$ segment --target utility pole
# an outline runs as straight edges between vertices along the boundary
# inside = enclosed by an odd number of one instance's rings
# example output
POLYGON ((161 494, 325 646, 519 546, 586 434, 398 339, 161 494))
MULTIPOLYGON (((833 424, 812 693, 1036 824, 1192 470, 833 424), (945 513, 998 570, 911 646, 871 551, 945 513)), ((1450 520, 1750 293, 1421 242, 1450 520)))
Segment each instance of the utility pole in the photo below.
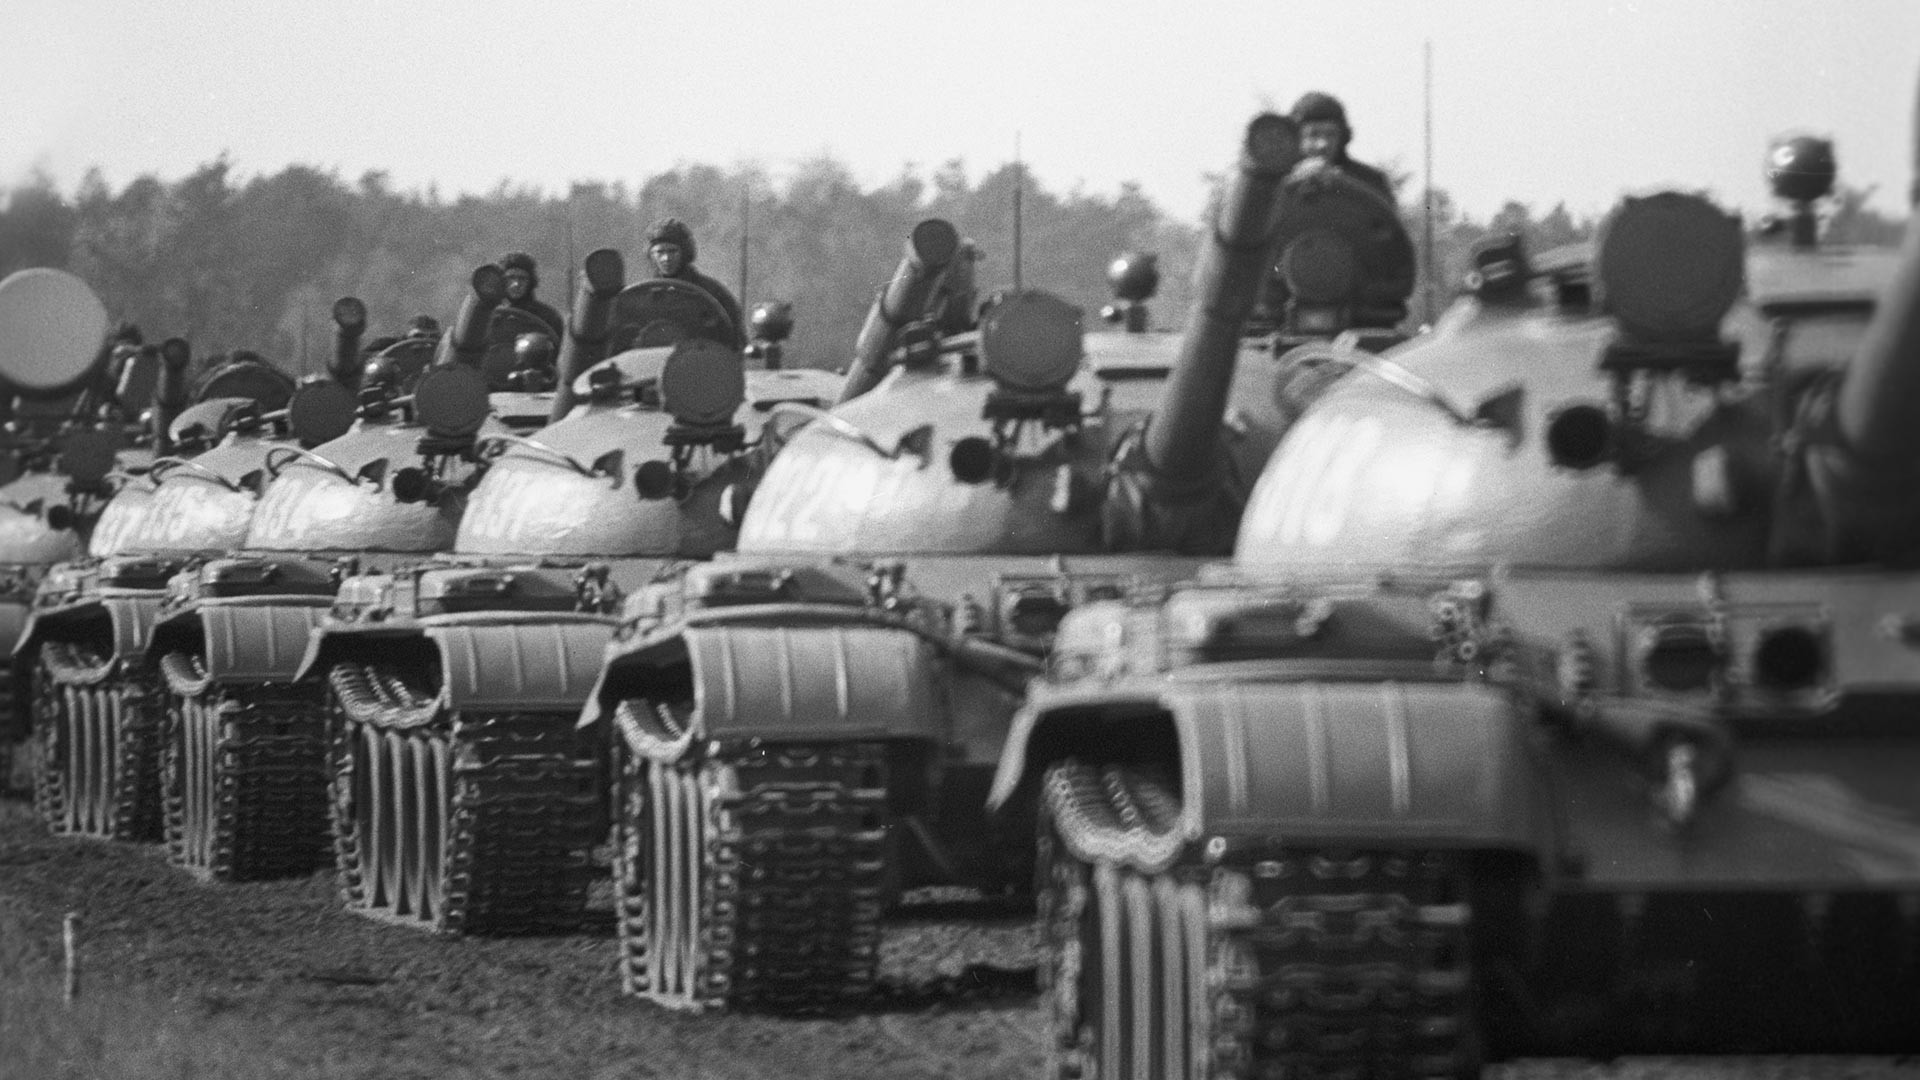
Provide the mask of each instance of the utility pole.
POLYGON ((1015 136, 1013 223, 1013 244, 1012 267, 1014 288, 1016 292, 1022 289, 1023 222, 1024 170, 1021 146, 1021 133, 1017 130, 1015 136))
POLYGON ((1435 265, 1433 160, 1433 54, 1431 38, 1423 42, 1424 92, 1424 210, 1423 214, 1425 279, 1424 299, 1425 321, 1430 325, 1436 318, 1436 281, 1438 269, 1435 265))
POLYGON ((570 305, 577 285, 575 279, 579 263, 576 246, 573 199, 572 191, 570 188, 566 205, 566 216, 565 225, 567 249, 566 262, 566 296, 570 305))
POLYGON ((741 230, 740 235, 739 276, 739 297, 743 312, 748 310, 750 211, 750 184, 743 178, 740 206, 741 230))

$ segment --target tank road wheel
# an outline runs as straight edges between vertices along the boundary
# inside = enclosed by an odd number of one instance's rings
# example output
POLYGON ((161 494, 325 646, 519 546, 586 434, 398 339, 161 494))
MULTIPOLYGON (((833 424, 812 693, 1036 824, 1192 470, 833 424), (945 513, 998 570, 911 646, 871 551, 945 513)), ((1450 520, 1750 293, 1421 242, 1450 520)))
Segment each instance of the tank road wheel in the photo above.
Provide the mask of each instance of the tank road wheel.
POLYGON ((616 711, 615 871, 624 991, 676 1008, 732 1006, 783 1012, 820 1011, 860 1000, 873 988, 887 883, 884 760, 879 744, 779 745, 709 744, 677 760, 650 759, 636 749, 650 741, 635 722, 633 710, 650 708, 646 702, 626 702, 616 711))
POLYGON ((52 833, 122 840, 157 840, 160 829, 156 725, 152 691, 143 680, 116 670, 117 665, 74 644, 48 641, 41 646, 36 674, 36 728, 42 751, 36 755, 36 800, 44 824, 52 833))
POLYGON ((554 932, 575 930, 582 920, 591 873, 590 854, 604 830, 599 763, 575 729, 575 716, 557 713, 460 714, 441 709, 425 672, 351 663, 336 666, 329 679, 336 718, 331 803, 336 861, 343 895, 350 909, 378 918, 448 934, 554 932))
POLYGON ((1053 1077, 1204 1078, 1264 1075, 1319 1076, 1477 1077, 1477 1042, 1471 999, 1464 875, 1451 859, 1424 853, 1315 851, 1295 849, 1204 850, 1178 836, 1178 797, 1153 773, 1133 767, 1064 763, 1050 769, 1043 788, 1040 910, 1053 1077))

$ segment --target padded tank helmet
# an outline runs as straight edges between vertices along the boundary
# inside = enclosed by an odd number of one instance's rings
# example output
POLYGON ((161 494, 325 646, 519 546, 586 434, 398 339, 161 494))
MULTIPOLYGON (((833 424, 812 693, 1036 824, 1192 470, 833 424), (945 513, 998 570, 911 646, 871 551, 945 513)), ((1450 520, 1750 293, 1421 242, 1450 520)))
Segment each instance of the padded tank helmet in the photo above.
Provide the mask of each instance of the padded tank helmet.
POLYGON ((497 264, 503 272, 509 272, 520 269, 528 275, 530 289, 537 288, 538 283, 537 266, 535 259, 529 254, 515 251, 507 253, 500 258, 497 264))
POLYGON ((685 263, 691 263, 696 260, 697 250, 690 227, 678 218, 668 217, 658 221, 649 229, 647 242, 650 249, 654 244, 667 243, 680 247, 685 263))
POLYGON ((1341 101, 1332 95, 1317 90, 1305 94, 1296 101, 1290 113, 1291 119, 1299 126, 1312 122, 1336 122, 1351 135, 1352 129, 1341 101))

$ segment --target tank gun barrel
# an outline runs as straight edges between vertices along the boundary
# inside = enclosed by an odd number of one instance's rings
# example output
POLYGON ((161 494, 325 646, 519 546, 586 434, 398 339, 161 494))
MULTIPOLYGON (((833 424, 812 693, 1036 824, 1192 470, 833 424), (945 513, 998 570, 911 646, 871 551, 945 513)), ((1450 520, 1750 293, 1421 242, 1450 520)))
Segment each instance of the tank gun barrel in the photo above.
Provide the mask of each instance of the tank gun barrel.
POLYGON ((1276 202, 1287 174, 1301 158, 1298 131, 1290 119, 1266 112, 1248 124, 1239 162, 1227 179, 1197 261, 1194 298, 1177 357, 1145 436, 1145 457, 1157 484, 1176 489, 1203 482, 1215 462, 1217 435, 1230 387, 1244 324, 1253 307, 1268 264, 1276 202))
POLYGON ((463 299, 448 339, 453 361, 466 364, 477 369, 483 365, 489 342, 489 331, 492 314, 506 299, 506 281, 504 272, 495 264, 485 264, 475 269, 470 280, 470 291, 463 299))
POLYGON ((330 373, 333 379, 349 389, 357 389, 361 374, 360 349, 365 330, 367 313, 364 303, 355 297, 343 297, 332 306, 332 317, 335 325, 330 373))
POLYGON ((1920 212, 1920 105, 1917 101, 1914 117, 1912 181, 1910 213, 1897 269, 1879 299, 1856 358, 1849 367, 1839 392, 1836 420, 1850 450, 1869 461, 1910 462, 1920 458, 1920 427, 1913 424, 1913 415, 1920 402, 1920 222, 1912 212, 1920 212))
POLYGON ((191 351, 187 342, 179 338, 167 339, 161 347, 161 365, 152 415, 154 452, 161 457, 173 452, 172 424, 187 404, 186 370, 191 358, 191 351))
POLYGON ((572 386, 581 373, 605 358, 614 301, 625 286, 624 259, 616 249, 604 248, 589 253, 584 261, 584 273, 576 293, 567 333, 558 357, 559 378, 554 395, 549 418, 552 423, 563 419, 577 402, 572 386))
POLYGON ((897 330, 924 314, 943 273, 963 250, 956 227, 943 219, 931 218, 918 223, 910 234, 902 258, 888 284, 877 294, 857 339, 853 357, 839 400, 844 402, 867 393, 884 378, 897 330))

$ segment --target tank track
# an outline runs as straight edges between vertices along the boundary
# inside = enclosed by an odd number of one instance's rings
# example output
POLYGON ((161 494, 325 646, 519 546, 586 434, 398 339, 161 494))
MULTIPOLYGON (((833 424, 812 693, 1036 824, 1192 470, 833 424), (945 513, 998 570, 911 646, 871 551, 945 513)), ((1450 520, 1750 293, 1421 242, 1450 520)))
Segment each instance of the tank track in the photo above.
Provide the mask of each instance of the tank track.
POLYGON ((35 804, 43 824, 53 834, 131 841, 158 840, 161 829, 158 764, 159 733, 157 691, 148 677, 131 674, 80 644, 47 641, 40 646, 35 676, 36 739, 41 743, 35 758, 35 804))
MULTIPOLYGON (((0 735, 0 797, 15 795, 13 780, 15 763, 25 744, 13 741, 10 735, 0 735)), ((11 728, 16 704, 14 697, 14 684, 10 665, 0 658, 0 729, 11 728)))
POLYGON ((602 768, 575 726, 575 715, 552 713, 448 713, 404 675, 368 665, 342 663, 329 676, 334 714, 330 803, 336 865, 343 899, 350 909, 370 917, 445 934, 564 933, 581 928, 592 876, 591 853, 605 831, 602 768))
MULTIPOLYGON (((735 1007, 787 1013, 824 1011, 863 1001, 873 992, 889 878, 884 750, 879 743, 756 744, 748 741, 707 743, 680 761, 655 761, 633 750, 649 736, 637 731, 632 712, 649 704, 629 701, 615 714, 614 866, 622 985, 625 992, 677 1008, 735 1007)), ((655 705, 663 724, 675 724, 672 712, 655 705)))
POLYGON ((1337 851, 1252 844, 1244 850, 1183 842, 1176 832, 1179 799, 1152 773, 1138 768, 1066 762, 1051 769, 1045 782, 1041 829, 1042 980, 1048 996, 1051 1075, 1057 1078, 1468 1077, 1479 1075, 1463 868, 1447 855, 1421 851, 1337 851))
POLYGON ((303 874, 320 866, 326 849, 328 753, 326 713, 315 688, 289 685, 234 687, 214 684, 197 657, 177 652, 162 658, 160 669, 169 699, 161 767, 167 845, 170 862, 207 881, 227 882, 303 874))

